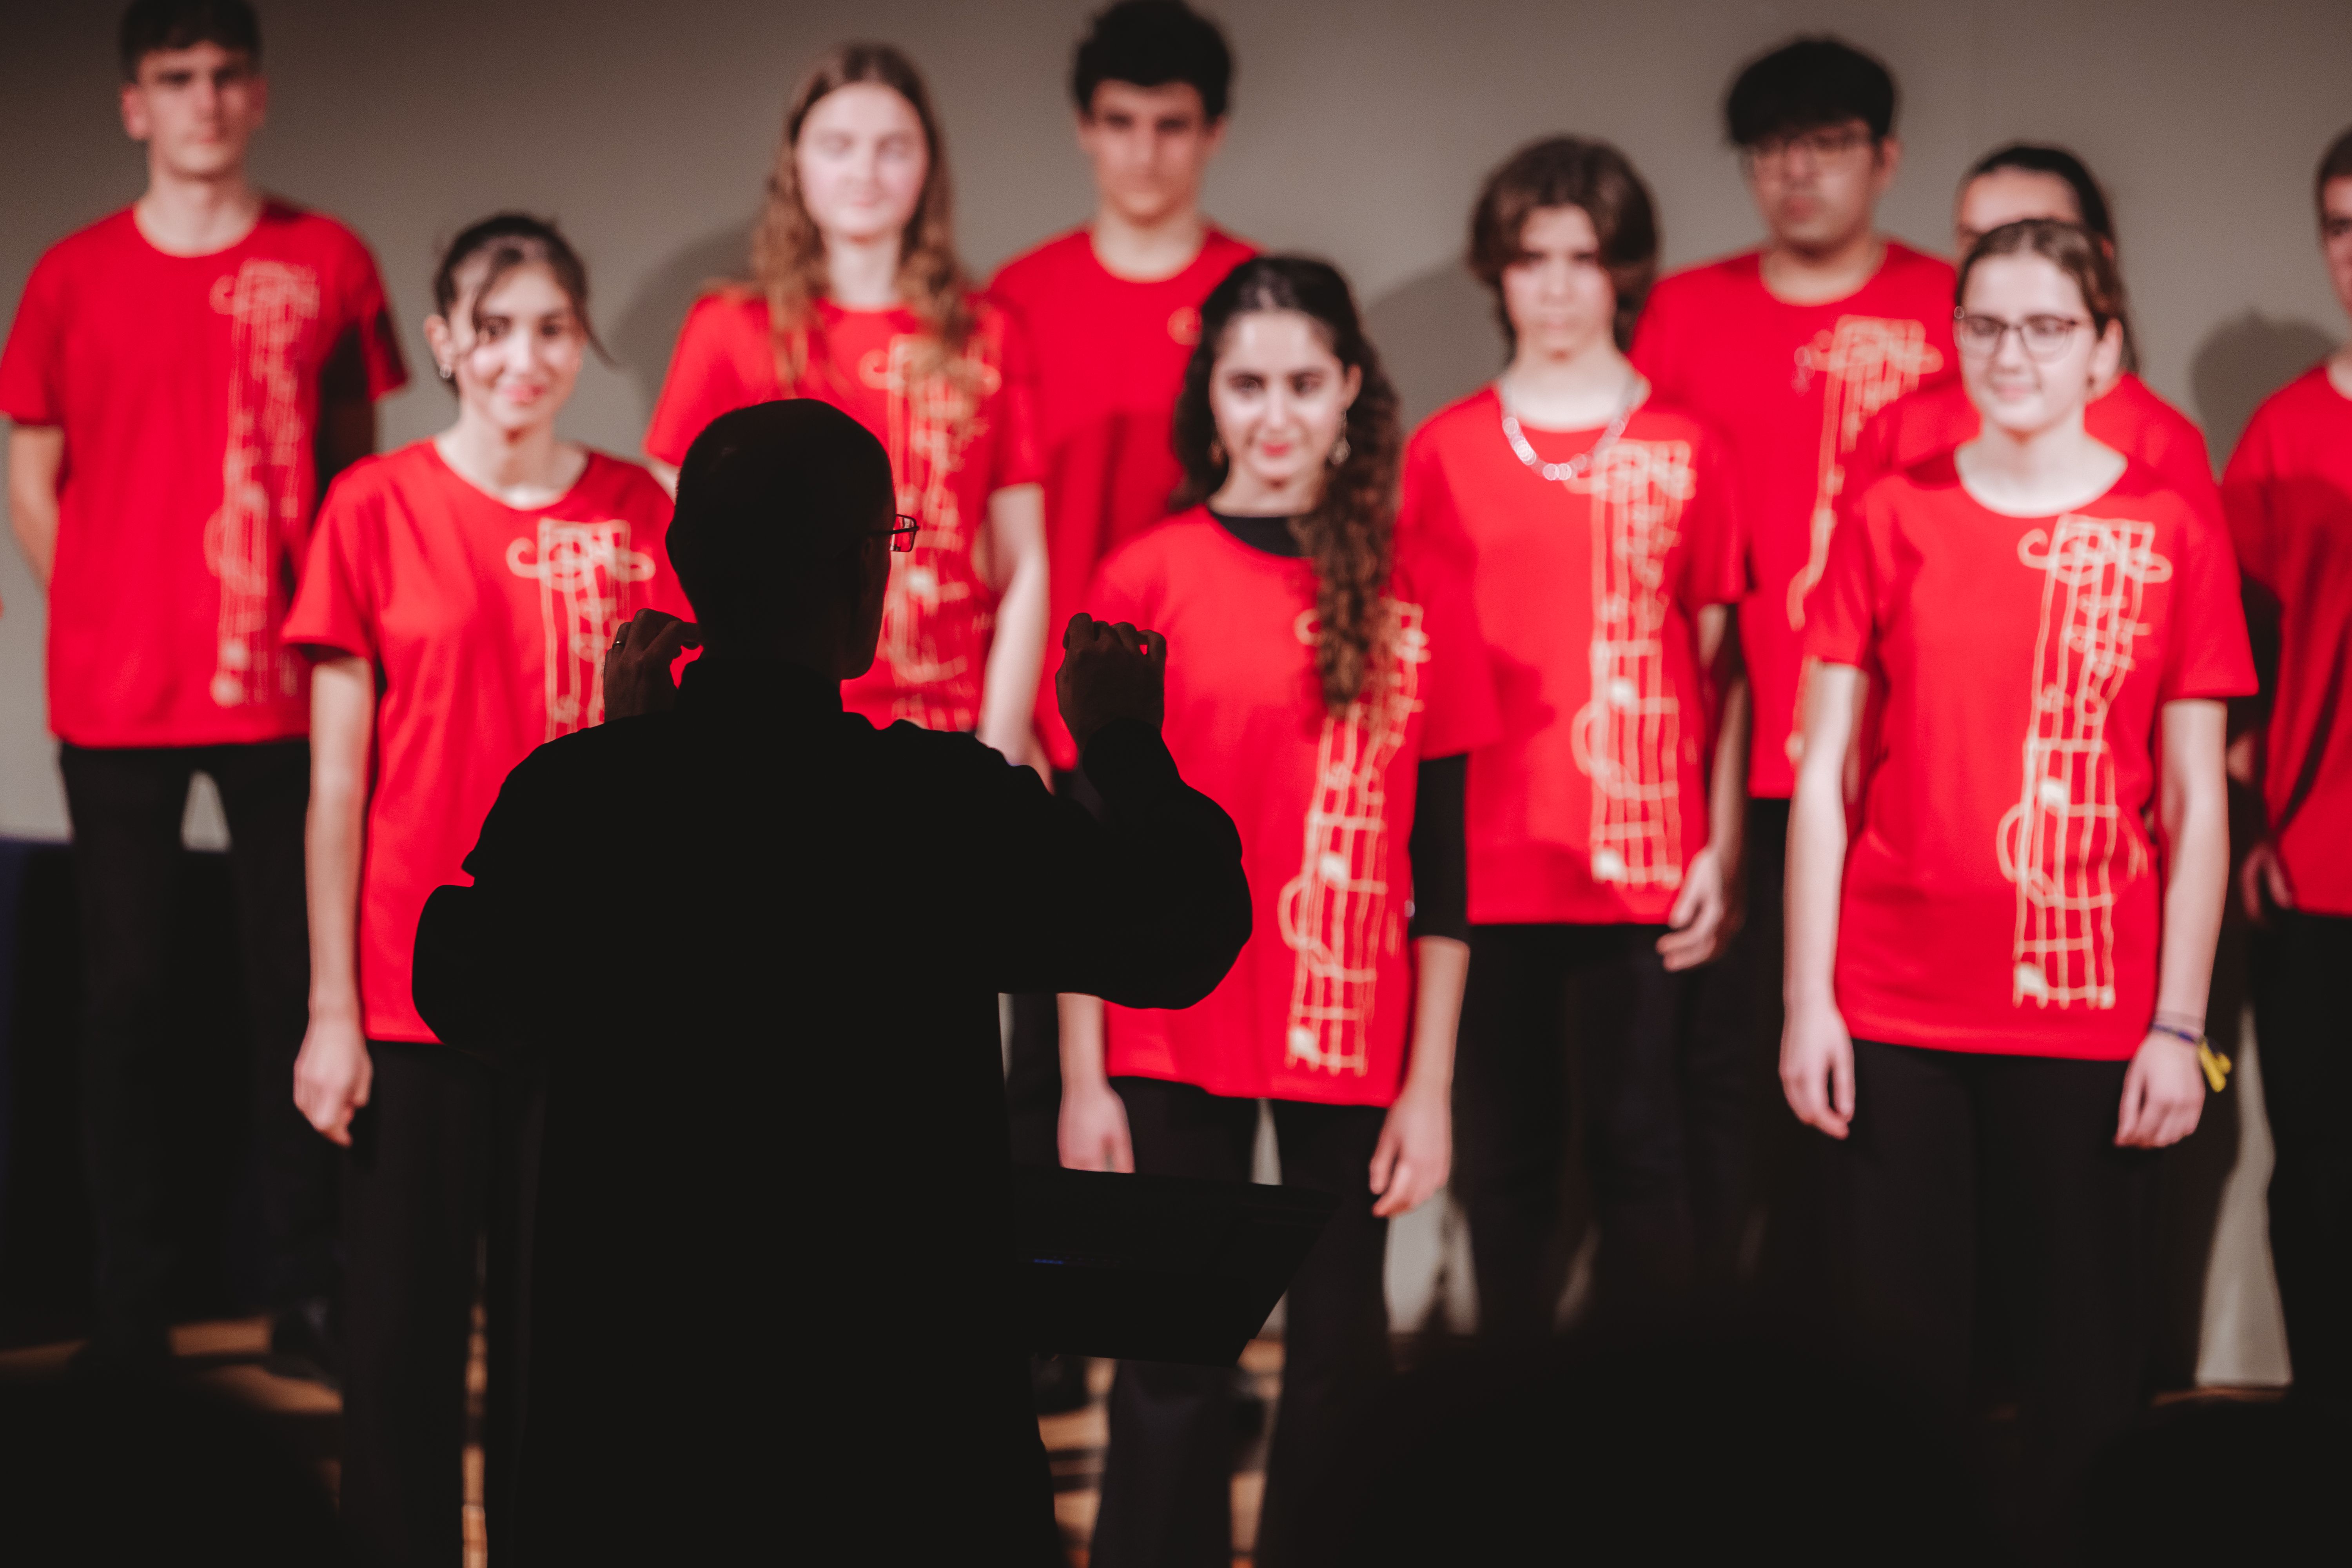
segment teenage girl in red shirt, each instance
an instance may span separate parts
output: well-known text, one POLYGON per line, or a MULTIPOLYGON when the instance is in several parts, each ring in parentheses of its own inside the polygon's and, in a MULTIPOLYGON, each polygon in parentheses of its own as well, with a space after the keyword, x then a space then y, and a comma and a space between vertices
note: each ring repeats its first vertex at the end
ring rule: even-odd
POLYGON ((646 436, 646 449, 669 483, 693 439, 719 414, 780 397, 816 397, 835 404, 864 422, 890 452, 900 511, 921 522, 914 552, 894 556, 879 655, 871 671, 842 688, 845 706, 881 725, 903 719, 925 728, 971 731, 1017 763, 1040 761, 1031 720, 1046 641, 1048 566, 1026 345, 1009 315, 971 289, 953 251, 946 153, 925 85, 910 61, 887 45, 843 47, 817 66, 794 93, 753 247, 751 284, 718 289, 696 303, 684 326, 646 436))
MULTIPOLYGON (((1392 541, 1400 436, 1395 401, 1342 278, 1326 263, 1280 256, 1245 261, 1211 292, 1175 416, 1175 445, 1195 506, 1121 546, 1105 562, 1085 603, 1091 614, 1160 629, 1173 650, 1163 732, 1181 766, 1237 824, 1256 910, 1251 942, 1212 995, 1183 1012, 1140 1011, 1065 998, 1060 1145, 1066 1166, 1247 1180, 1264 1099, 1270 1101, 1285 1180, 1343 1200, 1288 1290, 1283 1398, 1269 1452, 1256 1561, 1285 1565, 1302 1556, 1300 1499, 1317 1495, 1386 1363, 1385 1223, 1426 1200, 1446 1179, 1454 1037, 1467 959, 1462 792, 1466 752, 1494 734, 1492 699, 1467 588, 1450 562, 1392 541)), ((1223 1370, 1123 1362, 1109 1401, 1109 1440, 1091 1561, 1104 1564, 1230 1562, 1231 1374, 1223 1370)))
MULTIPOLYGON (((646 469, 558 437, 555 426, 591 346, 585 268, 560 232, 536 218, 504 214, 467 229, 441 260, 425 331, 439 374, 458 398, 457 420, 439 436, 359 463, 339 479, 324 502, 285 638, 312 657, 310 804, 307 851, 311 972, 310 1023, 294 1073, 295 1102, 320 1132, 350 1150, 342 1170, 346 1258, 341 1511, 374 1561, 457 1560, 466 1369, 479 1235, 489 1223, 493 1342, 503 1333, 508 1280, 490 1153, 511 1140, 492 1129, 511 1098, 481 1064, 439 1044, 412 1003, 409 967, 419 914, 434 888, 463 879, 462 862, 508 773, 541 743, 602 721, 604 650, 638 608, 689 613, 665 552, 669 498, 646 469)), ((548 987, 593 985, 598 934, 583 926, 578 973, 544 975, 548 987)), ((583 850, 625 858, 628 808, 618 805, 612 842, 583 850)))
POLYGON ((2228 544, 2205 511, 2084 429, 2084 406, 2123 353, 2116 269, 2097 239, 2075 226, 2030 219, 1987 234, 1962 264, 1957 324, 1963 377, 1984 427, 1959 448, 1878 480, 1843 521, 1808 614, 1809 693, 1790 846, 1783 1088, 1799 1118, 1844 1142, 1846 1222, 1859 1320, 1904 1368, 1957 1407, 1968 1385, 1979 1236, 2015 1261, 2025 1528, 2048 1545, 2082 1467, 2139 1411, 2145 1362, 2154 1155, 2197 1126, 2204 1094, 2201 1030, 2229 864, 2223 769, 2224 701, 2251 689, 2252 664, 2228 544), (1871 731, 1851 752, 1867 694, 1875 700, 1871 731))
POLYGON ((1745 802, 1747 711, 1732 610, 1748 588, 1732 468, 1714 431, 1654 394, 1621 352, 1656 264, 1657 230, 1648 193, 1623 154, 1605 144, 1559 137, 1524 148, 1489 178, 1472 222, 1471 265, 1496 295, 1514 355, 1496 382, 1434 415, 1414 436, 1406 462, 1400 533, 1457 539, 1470 552, 1481 631, 1490 651, 1504 733, 1471 757, 1469 786, 1471 965, 1456 1101, 1462 1125, 1460 1192, 1472 1227, 1482 1335, 1521 1342, 1549 1332, 1565 1271, 1558 1231, 1567 1079, 1573 1054, 1600 1229, 1598 1281, 1605 1300, 1650 1300, 1690 1284, 1701 1256, 1727 1281, 1744 1227, 1749 1126, 1757 1120, 1754 1058, 1730 1032, 1690 1027, 1727 930, 1745 802))

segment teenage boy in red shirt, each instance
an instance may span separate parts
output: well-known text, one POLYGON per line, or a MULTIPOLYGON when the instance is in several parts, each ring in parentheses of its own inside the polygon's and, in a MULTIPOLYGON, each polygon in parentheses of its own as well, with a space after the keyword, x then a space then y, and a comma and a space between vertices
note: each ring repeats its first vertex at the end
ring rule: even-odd
MULTIPOLYGON (((1122 0, 1097 16, 1076 51, 1072 80, 1079 146, 1093 166, 1098 205, 1087 225, 1051 239, 1002 267, 989 291, 1024 328, 1034 364, 1037 431, 1045 460, 1050 624, 1059 625, 1076 610, 1097 565, 1114 548, 1161 519, 1181 475, 1171 441, 1171 417, 1207 293, 1255 248, 1210 225, 1199 206, 1203 175, 1223 138, 1233 62, 1221 30, 1179 0, 1122 0)), ((1055 1165, 1060 1086, 1055 998, 1015 997, 1007 1088, 1015 1159, 1055 1165)), ((1036 707, 1038 734, 1059 790, 1087 792, 1076 774, 1076 752, 1056 710, 1050 658, 1036 707)))
POLYGON ((83 1120, 98 1242, 97 1327, 82 1364, 103 1371, 152 1369, 166 1358, 166 1290, 184 1247, 169 1211, 179 1177, 167 1162, 172 892, 192 773, 213 777, 226 816, 256 1067, 254 1114, 263 1157, 277 1352, 316 1364, 332 1362, 325 1309, 333 1289, 333 1152, 293 1108, 291 1066, 305 1027, 308 981, 302 839, 308 792, 308 668, 278 636, 324 480, 373 448, 373 401, 405 381, 380 279, 365 247, 340 224, 267 196, 247 179, 245 154, 267 109, 257 21, 245 0, 137 0, 121 23, 123 125, 147 150, 149 186, 135 205, 57 243, 34 268, 0 360, 0 411, 11 418, 9 500, 16 537, 49 595, 47 696, 72 827, 84 953, 83 1120))
MULTIPOLYGON (((2277 1152, 2269 1194, 2271 1237, 2297 1395, 2346 1399, 2352 1378, 2352 1144, 2336 1114, 2352 1080, 2352 1036, 2342 1003, 2342 978, 2352 962, 2352 716, 2339 699, 2352 675, 2345 628, 2352 620, 2352 348, 2342 348, 2269 398, 2246 426, 2223 475, 2222 498, 2253 613, 2272 634, 2255 640, 2277 651, 2263 682, 2271 717, 2254 749, 2254 778, 2268 813, 2268 837, 2247 856, 2241 891, 2253 921, 2253 992, 2264 1100, 2277 1152)), ((2337 298, 2352 315, 2352 130, 2329 147, 2316 178, 2323 250, 2337 298)))
POLYGON ((1745 921, 1724 957, 1726 994, 1749 1002, 1727 1008, 1712 1049, 1768 1060, 1780 1037, 1783 875, 1805 597, 1824 567, 1849 452, 1870 415, 1906 393, 1955 375, 1953 268, 1877 231, 1874 215, 1899 170, 1895 82, 1882 62, 1832 37, 1796 39, 1748 65, 1726 99, 1727 125, 1767 235, 1760 247, 1684 270, 1660 281, 1648 298, 1629 355, 1662 399, 1697 416, 1727 439, 1741 481, 1740 511, 1749 542, 1750 595, 1740 605, 1740 637, 1752 687, 1745 921))

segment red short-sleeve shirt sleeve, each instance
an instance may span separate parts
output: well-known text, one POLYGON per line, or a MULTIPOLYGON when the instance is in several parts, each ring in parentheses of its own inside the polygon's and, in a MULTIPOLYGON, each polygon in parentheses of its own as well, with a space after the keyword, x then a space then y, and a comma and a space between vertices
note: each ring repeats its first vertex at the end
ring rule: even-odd
POLYGON ((2202 515, 2192 515, 2182 531, 2179 557, 2174 563, 2173 621, 2159 693, 2161 701, 2203 699, 2218 700, 2251 695, 2257 689, 2236 566, 2225 539, 2202 515))
POLYGON ((366 247, 353 237, 341 279, 342 317, 356 343, 367 398, 373 402, 405 385, 408 376, 386 294, 375 260, 366 247))
POLYGON ((1420 598, 1429 658, 1419 677, 1424 712, 1420 754, 1427 758, 1465 753, 1498 738, 1500 728, 1486 651, 1478 629, 1471 592, 1465 575, 1438 556, 1421 552, 1405 587, 1420 598))
POLYGON ((685 321, 646 433, 646 452, 672 467, 681 465, 693 441, 711 420, 737 408, 765 400, 770 389, 753 384, 744 375, 738 340, 743 336, 744 314, 740 302, 721 295, 709 295, 696 302, 685 321))
POLYGON ((53 425, 61 421, 55 373, 64 328, 63 270, 53 255, 42 258, 30 275, 0 358, 0 413, 23 425, 53 425))
POLYGON ((281 635, 287 644, 306 646, 315 652, 375 658, 377 650, 374 575, 369 542, 373 534, 373 499, 366 471, 373 460, 344 474, 331 488, 313 529, 300 584, 281 635))
POLYGON ((1011 311, 996 308, 1001 351, 1001 380, 993 422, 997 432, 991 491, 1043 481, 1045 469, 1037 432, 1036 369, 1024 329, 1011 311))
POLYGON ((1684 515, 1685 537, 1676 597, 1686 609, 1735 604, 1746 596, 1749 587, 1746 539, 1739 510, 1736 475, 1721 441, 1710 438, 1699 442, 1694 464, 1694 493, 1684 515))
POLYGON ((1822 579, 1807 597, 1803 655, 1824 663, 1866 668, 1877 631, 1876 546, 1884 485, 1855 504, 1835 529, 1822 579))
POLYGON ((2275 595, 2277 587, 2273 552, 2273 540, 2270 505, 2271 462, 2266 418, 2259 411, 2232 453, 2221 485, 2221 502, 2240 566, 2246 577, 2275 595))

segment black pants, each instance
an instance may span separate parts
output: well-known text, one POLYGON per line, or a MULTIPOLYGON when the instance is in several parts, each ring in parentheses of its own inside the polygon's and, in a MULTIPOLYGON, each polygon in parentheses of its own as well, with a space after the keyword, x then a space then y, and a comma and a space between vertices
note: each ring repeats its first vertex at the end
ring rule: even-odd
MULTIPOLYGON (((1016 1164, 1058 1166, 1058 1117, 1061 1091, 1058 1050, 1057 998, 1051 993, 1013 994, 1005 1084, 1012 1158, 1016 1164)), ((1098 795, 1082 772, 1055 770, 1052 783, 1055 794, 1075 800, 1099 816, 1105 808, 1098 795)))
MULTIPOLYGON (((343 1173, 343 1215, 347 1249, 341 1498, 343 1518, 364 1563, 386 1568, 457 1563, 462 1553, 462 1474, 469 1332, 494 1199, 493 1152, 499 1142, 499 1085, 482 1063, 440 1045, 371 1041, 373 1078, 370 1102, 355 1116, 343 1173)), ((493 1271, 493 1325, 509 1321, 495 1288, 502 1279, 493 1271)), ((493 1340, 494 1391, 508 1370, 493 1340)))
POLYGON ((1599 1300, 1612 1310, 1659 1301, 1689 1289, 1702 1248, 1718 1258, 1736 1250, 1722 1206, 1726 1156, 1741 1151, 1748 1103, 1694 1067, 1695 1021, 1708 970, 1669 973, 1655 950, 1661 925, 1475 925, 1455 1085, 1456 1165, 1454 1186, 1470 1223, 1482 1333, 1493 1342, 1526 1344, 1549 1332, 1567 1263, 1562 1178, 1572 1100, 1600 1237, 1594 1273, 1599 1300), (1715 1200, 1703 1211, 1695 1200, 1703 1191, 1715 1200))
MULTIPOLYGON (((1291 1284, 1286 1300, 1281 1403, 1270 1439, 1255 1562, 1276 1568, 1300 1561, 1312 1548, 1299 1534, 1317 1500, 1338 1480, 1331 1468, 1362 1418, 1389 1365, 1383 1268, 1388 1222, 1372 1215, 1368 1168, 1386 1116, 1381 1108, 1274 1100, 1272 1105, 1285 1184, 1339 1194, 1343 1202, 1291 1284)), ((1233 1374, 1224 1369, 1122 1361, 1109 1399, 1108 1447, 1090 1561, 1098 1568, 1226 1564, 1232 1561, 1233 1374)), ((1189 1085, 1135 1077, 1112 1080, 1126 1105, 1138 1172, 1226 1180, 1248 1180, 1258 1124, 1258 1101, 1218 1097, 1189 1085)))
POLYGON ((2352 1010, 2347 1010, 2344 988, 2352 969, 2352 918, 2274 910, 2253 937, 2253 990, 2264 1107, 2275 1147, 2275 1165, 2269 1189, 2270 1237, 2285 1321, 2295 1394, 2352 1401, 2352 1368, 2347 1362, 2352 1338, 2352 1138, 2340 1122, 2347 1091, 2352 1091, 2352 1010))
POLYGON ((166 1167, 167 1072, 177 1005, 170 984, 174 886, 192 774, 202 771, 215 782, 225 812, 252 1045, 252 1108, 270 1252, 268 1281, 274 1307, 333 1289, 335 1150, 310 1128, 292 1102, 292 1067, 306 1026, 309 975, 302 842, 310 778, 308 742, 152 749, 59 749, 72 830, 86 984, 81 1090, 85 1157, 98 1241, 97 1300, 101 1334, 153 1335, 168 1312, 163 1293, 185 1248, 170 1210, 180 1174, 166 1167))
POLYGON ((2019 1382, 2021 1482, 2016 1510, 2031 1539, 2053 1541, 2073 1488, 2097 1450, 2132 1426, 2143 1405, 2151 1299, 2156 1154, 2114 1146, 2126 1064, 1965 1053, 1855 1041, 1856 1110, 1846 1146, 1853 1302, 1865 1339, 1922 1390, 1958 1415, 1969 1394, 1980 1240, 2002 1260, 1998 1302, 2013 1337, 2019 1382))

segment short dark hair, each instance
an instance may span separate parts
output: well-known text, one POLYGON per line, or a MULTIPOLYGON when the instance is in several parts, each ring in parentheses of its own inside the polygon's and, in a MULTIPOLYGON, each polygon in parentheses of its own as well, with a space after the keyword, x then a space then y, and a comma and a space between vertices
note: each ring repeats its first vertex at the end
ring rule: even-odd
POLYGON ((2324 155, 2317 169, 2315 185, 2315 202, 2324 205, 2324 193, 2327 184, 2338 179, 2352 179, 2352 128, 2348 128, 2331 143, 2324 155))
POLYGON ((1091 114, 1096 89, 1105 81, 1122 81, 1147 88, 1177 83, 1192 85, 1199 93, 1209 122, 1223 121, 1228 110, 1233 65, 1229 46, 1218 26, 1180 0, 1120 0, 1094 16, 1090 28, 1076 48, 1071 81, 1076 104, 1081 114, 1091 114))
POLYGON ((1621 350, 1630 345, 1632 329, 1657 270, 1659 241, 1654 205, 1644 184, 1626 156, 1608 142, 1560 136, 1524 145, 1487 177, 1473 213, 1468 262, 1471 271, 1496 294, 1497 313, 1507 337, 1516 337, 1501 296, 1501 273, 1519 257, 1525 224, 1539 208, 1573 205, 1584 211, 1593 225, 1602 262, 1616 294, 1613 329, 1621 350))
POLYGON ((1894 131, 1897 92, 1894 79, 1882 61, 1832 36, 1799 37, 1751 61, 1735 79, 1725 103, 1727 134, 1734 144, 1747 149, 1774 137, 1862 120, 1874 141, 1882 141, 1894 131))
POLYGON ((2074 195, 2082 226, 2112 246, 2117 241, 2110 206, 2101 186, 2079 158, 2061 147, 2013 142, 1985 155, 1971 167, 1963 182, 1963 188, 1975 179, 2008 169, 2053 176, 2064 182, 2074 195))
POLYGON ((203 43, 212 43, 229 52, 241 52, 257 65, 262 52, 258 18, 247 0, 134 0, 123 16, 120 32, 120 54, 125 80, 136 81, 141 62, 150 53, 189 48, 203 43))

